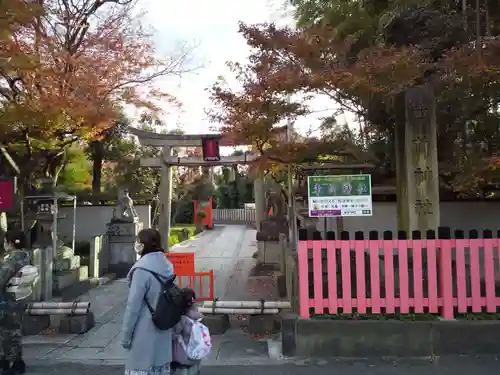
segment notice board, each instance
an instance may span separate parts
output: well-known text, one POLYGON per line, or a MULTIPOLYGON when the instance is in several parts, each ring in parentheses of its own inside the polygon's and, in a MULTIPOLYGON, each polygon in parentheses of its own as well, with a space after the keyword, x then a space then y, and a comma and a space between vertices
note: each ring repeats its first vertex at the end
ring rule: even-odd
POLYGON ((167 253, 165 254, 174 267, 174 273, 178 276, 190 276, 194 275, 195 271, 195 266, 194 262, 195 258, 194 253, 167 253))

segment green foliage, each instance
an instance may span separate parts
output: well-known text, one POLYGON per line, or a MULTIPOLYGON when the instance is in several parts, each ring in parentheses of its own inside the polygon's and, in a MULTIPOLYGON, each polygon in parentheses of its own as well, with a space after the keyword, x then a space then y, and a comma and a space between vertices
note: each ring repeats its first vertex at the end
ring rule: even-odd
POLYGON ((103 169, 103 185, 105 193, 116 193, 120 187, 127 187, 132 194, 147 195, 156 196, 160 170, 153 168, 144 168, 140 167, 140 158, 147 156, 157 156, 160 151, 141 146, 131 139, 122 138, 113 145, 113 158, 107 163, 103 169))
POLYGON ((82 147, 77 144, 73 144, 67 151, 67 158, 68 160, 59 175, 58 181, 58 186, 61 190, 71 194, 77 193, 89 189, 91 180, 91 169, 89 161, 82 147))
POLYGON ((180 225, 175 227, 171 228, 170 232, 169 241, 169 247, 175 245, 193 237, 196 233, 196 229, 195 226, 191 225, 180 225))

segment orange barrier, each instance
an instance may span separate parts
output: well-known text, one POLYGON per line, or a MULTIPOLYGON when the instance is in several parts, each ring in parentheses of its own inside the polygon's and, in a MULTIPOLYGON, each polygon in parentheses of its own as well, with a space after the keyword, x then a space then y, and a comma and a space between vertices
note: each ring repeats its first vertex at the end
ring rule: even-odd
POLYGON ((191 253, 165 253, 165 255, 174 266, 174 273, 178 276, 189 276, 195 274, 195 258, 194 253, 190 252, 191 253))
POLYGON ((177 280, 177 285, 181 288, 190 288, 194 290, 196 294, 196 301, 214 301, 214 271, 210 270, 209 272, 194 272, 190 275, 177 275, 176 282, 177 280))

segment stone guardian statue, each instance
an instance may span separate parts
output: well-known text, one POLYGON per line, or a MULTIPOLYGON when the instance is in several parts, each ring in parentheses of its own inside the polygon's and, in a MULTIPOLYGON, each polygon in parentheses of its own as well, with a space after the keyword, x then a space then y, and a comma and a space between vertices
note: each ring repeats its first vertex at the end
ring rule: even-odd
POLYGON ((113 215, 112 222, 139 222, 139 217, 133 203, 133 200, 130 198, 128 189, 123 189, 119 191, 117 202, 115 207, 113 211, 113 215))

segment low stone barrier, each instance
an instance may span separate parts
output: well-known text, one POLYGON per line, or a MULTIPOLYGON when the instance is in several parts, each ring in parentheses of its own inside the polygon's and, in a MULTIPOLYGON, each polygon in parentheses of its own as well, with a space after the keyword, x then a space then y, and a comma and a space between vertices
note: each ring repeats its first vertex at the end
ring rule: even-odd
POLYGON ((282 333, 283 355, 290 356, 320 358, 341 358, 398 357, 426 357, 450 355, 497 355, 499 350, 500 321, 491 320, 477 321, 394 321, 348 320, 300 319, 295 315, 285 315, 282 319, 282 333))

